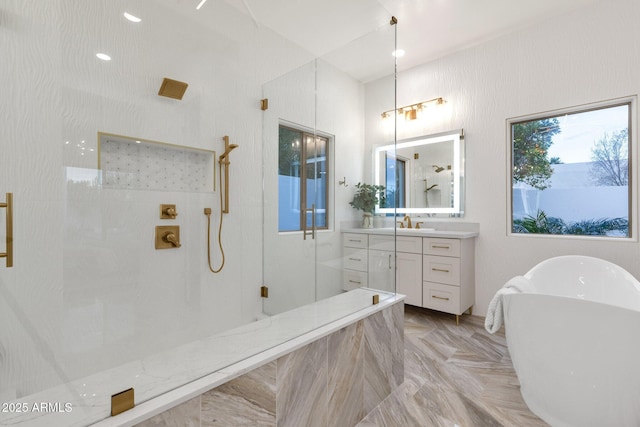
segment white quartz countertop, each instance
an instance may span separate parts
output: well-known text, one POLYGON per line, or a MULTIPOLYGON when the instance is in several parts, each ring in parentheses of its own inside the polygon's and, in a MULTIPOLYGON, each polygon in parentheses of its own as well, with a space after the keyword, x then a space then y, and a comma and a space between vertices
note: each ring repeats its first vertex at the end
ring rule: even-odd
POLYGON ((453 238, 458 239, 464 239, 475 238, 480 234, 476 231, 471 231, 449 230, 434 228, 425 227, 419 229, 397 228, 392 227, 382 228, 342 228, 340 232, 347 233, 374 234, 385 235, 409 236, 420 237, 453 238))

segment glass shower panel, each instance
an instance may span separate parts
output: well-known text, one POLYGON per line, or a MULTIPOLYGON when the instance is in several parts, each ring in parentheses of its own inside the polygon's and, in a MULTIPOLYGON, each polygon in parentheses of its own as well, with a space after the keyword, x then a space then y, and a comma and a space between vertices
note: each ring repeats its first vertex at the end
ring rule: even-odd
POLYGON ((315 145, 315 94, 316 62, 313 60, 263 85, 263 95, 268 101, 269 108, 263 112, 263 159, 264 215, 263 234, 264 244, 263 265, 264 283, 268 288, 268 297, 263 300, 263 312, 268 315, 280 313, 315 301, 315 232, 312 219, 316 180, 315 145))
MULTIPOLYGON (((329 229, 325 231, 319 230, 317 237, 317 250, 316 283, 318 300, 345 291, 342 267, 342 229, 361 226, 362 212, 355 209, 348 204, 353 198, 356 182, 373 184, 372 165, 372 154, 369 140, 382 124, 380 112, 395 108, 395 59, 392 53, 395 49, 396 39, 396 26, 391 24, 391 15, 380 9, 378 13, 380 25, 376 29, 356 38, 349 43, 323 55, 318 59, 317 74, 317 129, 331 134, 333 155, 329 171, 331 216, 329 229), (374 86, 374 96, 369 95, 369 86, 374 86)), ((395 292, 395 239, 389 235, 390 241, 384 259, 385 271, 381 273, 375 269, 374 251, 369 251, 367 262, 368 287, 379 290, 381 299, 395 292)), ((389 128, 391 142, 396 138, 392 124, 389 128)))
MULTIPOLYGON (((367 107, 366 92, 368 83, 380 81, 376 89, 385 109, 395 109, 395 61, 392 53, 395 48, 395 26, 390 24, 391 16, 381 8, 372 13, 380 23, 376 29, 358 37, 347 45, 341 46, 278 78, 263 85, 263 96, 269 100, 269 109, 263 113, 264 176, 264 279, 269 291, 268 298, 263 300, 264 313, 271 315, 344 292, 342 265, 342 229, 357 223, 361 214, 349 205, 357 182, 373 182, 370 151, 367 147, 367 123, 377 126, 382 110, 367 107), (366 119, 373 114, 378 119, 366 119), (337 184, 345 179, 347 185, 337 184), (306 153, 298 146, 299 140, 306 153)), ((392 294, 395 290, 394 275, 392 271, 378 288, 392 294)), ((395 266, 392 261, 389 268, 393 270, 395 266)), ((389 259, 396 259, 391 253, 389 259)))

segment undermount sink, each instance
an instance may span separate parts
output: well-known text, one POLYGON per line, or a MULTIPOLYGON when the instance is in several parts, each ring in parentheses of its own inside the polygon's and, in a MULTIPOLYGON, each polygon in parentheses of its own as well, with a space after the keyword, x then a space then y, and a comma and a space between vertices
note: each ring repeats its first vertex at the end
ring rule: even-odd
POLYGON ((380 230, 386 230, 391 231, 395 230, 395 231, 400 233, 407 232, 426 232, 435 231, 435 228, 422 228, 424 227, 418 228, 410 228, 390 227, 386 227, 384 228, 380 228, 380 230))

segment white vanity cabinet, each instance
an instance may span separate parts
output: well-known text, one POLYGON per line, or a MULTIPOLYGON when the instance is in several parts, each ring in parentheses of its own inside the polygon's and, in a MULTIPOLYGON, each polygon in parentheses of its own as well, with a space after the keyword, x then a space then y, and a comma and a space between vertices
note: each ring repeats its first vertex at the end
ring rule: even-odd
POLYGON ((368 235, 359 233, 343 233, 343 290, 347 291, 362 287, 368 287, 368 235))
POLYGON ((423 241, 423 299, 422 306, 433 309, 453 314, 457 316, 470 309, 475 302, 475 287, 474 272, 475 268, 474 239, 457 239, 425 237, 423 241))
POLYGON ((343 290, 349 290, 360 287, 367 287, 406 295, 405 304, 433 309, 453 314, 457 317, 472 307, 475 302, 475 259, 474 250, 476 233, 455 232, 441 233, 431 233, 427 236, 420 237, 426 233, 417 231, 411 235, 376 232, 374 228, 360 233, 343 232, 343 290))

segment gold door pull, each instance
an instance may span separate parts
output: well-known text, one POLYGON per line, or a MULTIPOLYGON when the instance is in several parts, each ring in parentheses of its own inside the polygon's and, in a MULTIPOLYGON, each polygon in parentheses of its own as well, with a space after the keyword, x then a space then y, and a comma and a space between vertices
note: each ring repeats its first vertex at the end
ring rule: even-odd
POLYGON ((0 203, 0 208, 6 208, 6 252, 0 254, 0 258, 6 258, 6 267, 13 267, 13 193, 6 193, 6 200, 4 203, 0 203))
POLYGON ((450 249, 450 246, 446 245, 432 245, 432 248, 435 249, 448 249, 446 250, 450 249))

